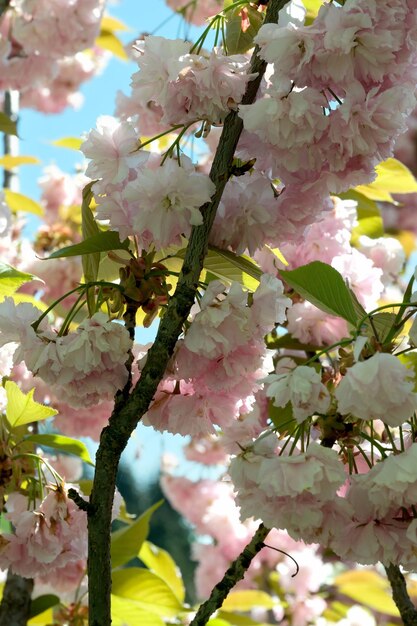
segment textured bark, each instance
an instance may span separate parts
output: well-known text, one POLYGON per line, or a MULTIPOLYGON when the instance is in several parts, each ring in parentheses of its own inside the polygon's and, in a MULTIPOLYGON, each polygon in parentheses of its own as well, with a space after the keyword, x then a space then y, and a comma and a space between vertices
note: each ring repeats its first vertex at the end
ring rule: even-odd
MULTIPOLYGON (((157 336, 151 349, 137 385, 127 399, 118 402, 106 428, 102 432, 96 459, 95 477, 88 510, 89 552, 88 565, 90 626, 108 626, 111 622, 110 602, 111 582, 110 537, 111 513, 117 470, 121 454, 138 422, 148 409, 164 373, 186 319, 193 304, 204 259, 207 252, 208 238, 224 188, 230 175, 233 158, 243 125, 236 112, 231 112, 226 118, 218 148, 209 174, 216 187, 212 200, 201 207, 203 224, 192 229, 176 291, 170 299, 166 312, 161 321, 157 336)), ((258 72, 257 78, 249 83, 242 103, 247 104, 253 103, 266 66, 254 50, 250 72, 258 72)), ((278 11, 290 0, 272 0, 268 6, 265 22, 278 22, 278 11)))
POLYGON ((261 523, 254 536, 248 545, 244 548, 242 552, 231 565, 220 582, 214 587, 208 599, 199 608, 195 616, 188 626, 205 626, 213 613, 220 608, 229 593, 238 581, 242 580, 253 559, 260 551, 265 546, 264 541, 270 530, 261 523))
POLYGON ((3 596, 0 608, 0 626, 26 626, 27 622, 29 618, 31 602, 31 595, 33 588, 33 580, 24 578, 14 574, 9 571, 3 593, 3 596))
POLYGON ((391 586, 393 599, 400 613, 404 626, 417 626, 417 611, 408 594, 405 579, 398 566, 391 564, 385 567, 386 573, 391 586))

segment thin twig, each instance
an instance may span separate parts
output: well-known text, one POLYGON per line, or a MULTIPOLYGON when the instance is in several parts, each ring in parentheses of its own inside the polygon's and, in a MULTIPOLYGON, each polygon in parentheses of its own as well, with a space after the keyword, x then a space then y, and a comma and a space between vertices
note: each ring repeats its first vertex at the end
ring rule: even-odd
POLYGON ((195 616, 188 626, 205 626, 213 613, 220 608, 229 593, 238 581, 242 580, 253 559, 265 546, 264 541, 270 530, 261 523, 250 542, 225 573, 222 579, 213 589, 209 598, 199 608, 195 616))

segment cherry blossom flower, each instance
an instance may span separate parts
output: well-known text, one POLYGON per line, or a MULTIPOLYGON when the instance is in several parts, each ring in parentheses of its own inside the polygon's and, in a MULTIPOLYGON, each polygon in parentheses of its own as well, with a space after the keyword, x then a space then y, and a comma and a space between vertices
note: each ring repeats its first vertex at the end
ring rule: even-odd
POLYGON ((287 374, 271 374, 263 380, 267 385, 266 395, 273 399, 274 406, 281 407, 285 407, 289 401, 292 407, 294 416, 297 422, 301 423, 308 417, 316 413, 326 413, 330 405, 330 395, 326 387, 322 384, 320 375, 311 367, 303 366, 299 366, 287 374))
POLYGON ((348 369, 346 374, 336 388, 335 395, 338 401, 338 411, 344 415, 350 413, 359 419, 380 419, 390 426, 399 426, 405 421, 412 416, 417 407, 417 395, 414 391, 414 384, 412 380, 412 374, 398 358, 390 354, 384 353, 377 353, 365 361, 356 363, 348 369))

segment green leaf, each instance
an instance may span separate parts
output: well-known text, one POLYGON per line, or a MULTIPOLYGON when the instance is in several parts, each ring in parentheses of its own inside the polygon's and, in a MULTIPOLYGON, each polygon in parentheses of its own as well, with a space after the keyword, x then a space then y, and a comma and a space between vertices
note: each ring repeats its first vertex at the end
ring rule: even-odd
POLYGON ((103 231, 77 244, 62 248, 52 253, 47 259, 51 259, 58 258, 85 255, 101 252, 107 252, 111 250, 117 250, 121 249, 125 250, 129 250, 129 242, 128 238, 121 242, 118 233, 114 231, 103 231))
POLYGON ((219 618, 226 621, 233 626, 271 626, 270 624, 266 624, 253 619, 247 615, 243 615, 238 613, 230 612, 219 610, 217 614, 219 618))
POLYGON ((80 138, 68 136, 69 137, 63 137, 59 139, 52 141, 52 145, 73 150, 79 151, 82 144, 84 140, 80 138))
POLYGON ((0 132, 3 132, 4 134, 13 135, 17 136, 17 131, 16 122, 14 121, 8 116, 3 112, 0 112, 0 132))
POLYGON ((3 513, 1 513, 0 516, 0 535, 2 534, 11 533, 12 531, 12 525, 10 521, 5 518, 3 513))
POLYGON ((39 614, 32 618, 27 622, 28 626, 50 626, 54 621, 53 609, 50 608, 45 611, 39 614))
POLYGON ((111 595, 111 602, 112 626, 165 626, 165 623, 161 617, 153 612, 145 610, 134 601, 114 595, 111 595))
POLYGON ((16 156, 6 155, 0 158, 0 166, 8 170, 12 169, 15 167, 22 165, 33 165, 41 163, 41 161, 35 157, 29 156, 16 156))
POLYGON ((258 286, 262 272, 258 266, 245 256, 239 256, 231 252, 214 248, 210 248, 204 262, 204 268, 209 272, 220 279, 230 283, 236 281, 240 283, 252 291, 255 291, 258 286))
POLYGON ((87 464, 94 466, 86 445, 80 441, 69 437, 57 434, 36 434, 25 437, 25 441, 29 441, 39 445, 49 447, 78 457, 87 464))
POLYGON ((268 609, 270 609, 274 607, 276 603, 270 595, 265 592, 257 590, 241 590, 237 591, 234 591, 229 594, 223 603, 222 607, 222 611, 249 611, 256 607, 262 607, 268 609))
MULTIPOLYGON (((377 334, 377 340, 382 343, 384 343, 396 321, 397 315, 391 312, 383 311, 371 316, 372 323, 367 317, 364 324, 366 328, 366 334, 370 337, 375 337, 375 330, 377 334)), ((391 340, 395 338, 391 336, 391 340)), ((397 331, 400 332, 401 328, 397 331)))
POLYGON ((58 413, 55 409, 41 404, 33 400, 34 389, 30 390, 28 394, 23 393, 15 382, 8 380, 5 384, 7 399, 6 415, 9 423, 12 428, 49 418, 58 413))
POLYGON ((317 346, 313 344, 304 344, 294 337, 289 333, 286 333, 280 336, 274 335, 273 333, 269 333, 265 339, 267 348, 276 350, 280 349, 284 349, 302 351, 314 352, 320 350, 323 346, 317 346))
POLYGON ((293 415, 293 411, 292 406, 289 401, 285 407, 278 407, 274 405, 272 400, 270 399, 268 409, 268 415, 277 430, 280 434, 291 432, 297 423, 293 415))
POLYGON ((356 312, 351 292, 347 286, 341 274, 331 266, 319 261, 314 261, 306 265, 290 271, 281 269, 280 273, 285 281, 301 296, 328 314, 341 317, 354 325, 360 317, 356 312))
POLYGON ((242 17, 240 14, 243 7, 238 7, 234 10, 228 11, 226 14, 226 47, 228 55, 244 53, 255 46, 253 40, 263 22, 263 15, 250 5, 246 5, 245 10, 249 23, 248 27, 244 32, 242 26, 242 17))
POLYGON ((134 601, 138 607, 144 610, 158 615, 165 618, 176 617, 183 608, 181 604, 171 589, 160 577, 145 569, 133 567, 114 571, 112 575, 112 594, 124 598, 134 601))
POLYGON ((378 238, 384 236, 384 227, 383 222, 379 208, 375 201, 372 200, 354 190, 348 192, 339 196, 343 199, 352 200, 357 203, 357 211, 358 225, 353 228, 351 241, 352 245, 358 245, 360 235, 365 235, 371 238, 378 238))
POLYGON ((149 508, 139 517, 132 524, 122 528, 113 533, 111 539, 111 549, 112 567, 115 568, 125 564, 138 555, 143 543, 147 537, 149 532, 149 525, 151 517, 156 510, 161 506, 164 501, 160 500, 149 508))
MULTIPOLYGON (((90 238, 100 236, 100 231, 94 218, 90 207, 94 197, 93 195, 92 188, 94 180, 84 187, 82 196, 81 217, 81 230, 83 239, 83 243, 90 238)), ((82 264, 84 276, 86 282, 93 282, 97 280, 101 256, 101 252, 96 252, 82 256, 82 264)), ((88 289, 87 294, 87 300, 89 312, 91 316, 95 313, 96 305, 95 289, 88 289)))
POLYGON ((4 297, 13 295, 17 289, 25 283, 35 280, 42 280, 31 274, 20 271, 6 263, 0 262, 0 299, 3 299, 4 297))
POLYGON ((362 185, 355 188, 356 191, 364 195, 369 199, 378 201, 395 202, 391 194, 394 193, 404 194, 417 192, 417 181, 409 169, 397 159, 390 158, 376 166, 377 179, 368 185, 362 185))
POLYGON ((47 594, 45 595, 39 596, 33 600, 32 600, 30 608, 30 613, 29 617, 32 618, 55 606, 61 602, 58 596, 51 594, 47 594))
POLYGON ((4 194, 6 202, 11 210, 11 211, 16 212, 25 212, 40 216, 44 215, 44 209, 40 204, 29 197, 19 193, 12 191, 9 189, 4 189, 4 194))
POLYGON ((168 552, 157 546, 145 540, 138 555, 141 560, 151 571, 157 575, 168 584, 180 602, 183 603, 185 598, 185 590, 180 570, 168 552))
POLYGON ((120 59, 124 61, 128 61, 129 59, 127 55, 123 45, 119 38, 110 30, 102 29, 99 36, 95 39, 95 45, 105 50, 111 51, 113 55, 120 59))
POLYGON ((334 582, 339 593, 344 595, 363 605, 386 615, 399 617, 399 612, 392 598, 389 584, 387 580, 375 572, 370 570, 352 570, 339 575, 334 582))

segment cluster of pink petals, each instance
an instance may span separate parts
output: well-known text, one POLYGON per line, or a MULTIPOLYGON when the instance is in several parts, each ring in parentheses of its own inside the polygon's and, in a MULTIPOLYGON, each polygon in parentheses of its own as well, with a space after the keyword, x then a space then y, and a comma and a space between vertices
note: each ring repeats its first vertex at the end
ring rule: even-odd
MULTIPOLYGON (((265 274, 253 296, 252 306, 247 306, 248 294, 239 283, 233 283, 226 295, 224 285, 219 281, 211 282, 200 303, 200 311, 195 314, 194 319, 183 341, 179 342, 175 356, 174 370, 160 386, 154 401, 145 417, 145 422, 161 430, 196 436, 207 435, 215 432, 214 424, 226 430, 252 412, 253 394, 260 388, 260 379, 268 373, 267 354, 263 337, 275 324, 283 322, 291 302, 283 293, 283 285, 278 279, 265 274)), ((259 412, 248 428, 251 432, 257 436, 261 417, 259 412)))
POLYGON ((251 448, 232 460, 229 472, 238 494, 237 501, 241 508, 242 519, 253 516, 262 519, 266 525, 287 530, 290 534, 299 533, 297 538, 303 538, 303 533, 309 529, 311 525, 319 526, 323 519, 323 506, 333 500, 338 489, 345 481, 345 472, 336 452, 314 443, 310 444, 305 453, 299 453, 292 456, 279 455, 274 436, 270 435, 264 439, 260 438, 251 448), (300 513, 305 510, 309 512, 305 516, 300 513))
POLYGON ((72 570, 74 566, 78 574, 78 583, 86 565, 87 547, 87 522, 85 512, 81 511, 67 495, 63 487, 52 490, 34 510, 28 510, 28 501, 26 497, 18 493, 9 494, 6 505, 7 511, 5 517, 13 524, 13 534, 3 534, 0 552, 0 565, 2 569, 10 568, 13 573, 28 578, 36 576, 51 576, 54 571, 68 568, 72 570))
POLYGON ((31 107, 46 113, 58 113, 68 106, 78 107, 82 102, 82 96, 78 91, 80 84, 99 72, 110 55, 106 52, 96 50, 85 53, 86 49, 92 47, 98 34, 105 4, 105 0, 33 0, 16 0, 11 3, 8 11, 4 12, 0 21, 0 90, 10 89, 19 90, 21 94, 21 106, 31 107), (55 34, 51 45, 51 33, 55 34))
POLYGON ((348 369, 346 374, 336 388, 335 395, 338 402, 338 410, 342 415, 351 414, 358 418, 366 420, 379 419, 391 426, 399 426, 413 415, 417 408, 417 394, 414 390, 413 373, 394 355, 378 352, 365 361, 358 362, 348 369))
POLYGON ((215 190, 215 186, 206 174, 197 172, 189 158, 182 155, 180 162, 170 157, 163 162, 161 157, 139 149, 140 143, 136 132, 129 122, 118 122, 113 118, 105 116, 98 119, 98 130, 93 129, 81 148, 87 158, 91 159, 86 172, 89 177, 101 179, 94 186, 98 205, 97 214, 98 219, 108 221, 111 229, 119 232, 122 238, 135 234, 144 248, 153 243, 157 247, 164 247, 174 244, 180 244, 182 235, 188 236, 193 225, 202 224, 202 216, 199 207, 208 202, 215 190))
POLYGON ((62 207, 80 206, 82 201, 82 189, 89 180, 82 174, 77 174, 74 176, 68 175, 55 165, 50 165, 44 168, 41 178, 38 180, 38 184, 42 191, 41 201, 46 210, 45 219, 49 222, 56 222, 59 210, 62 207))
POLYGON ((104 314, 98 313, 81 323, 75 332, 60 336, 51 328, 45 325, 36 333, 31 325, 39 316, 39 311, 30 304, 15 304, 11 298, 7 298, 0 306, 0 343, 20 342, 15 355, 15 364, 23 360, 30 371, 52 387, 63 402, 75 407, 90 406, 113 398, 116 392, 126 384, 128 374, 125 365, 131 345, 131 340, 128 332, 122 324, 110 322, 104 314))
MULTIPOLYGON (((172 506, 184 516, 195 528, 197 533, 211 538, 214 543, 194 543, 193 554, 198 563, 196 574, 197 595, 201 598, 207 597, 216 583, 223 577, 225 571, 242 550, 253 534, 258 524, 252 519, 241 523, 231 483, 208 480, 193 482, 186 478, 164 475, 162 479, 162 486, 165 494, 172 506)), ((308 547, 303 543, 292 540, 285 532, 273 529, 268 536, 268 544, 289 553, 303 565, 296 581, 291 577, 294 571, 294 564, 281 553, 269 548, 264 548, 254 559, 243 581, 238 584, 238 588, 257 588, 257 578, 265 567, 278 569, 280 576, 280 585, 295 605, 301 604, 297 611, 300 622, 293 622, 302 625, 301 605, 305 604, 310 593, 317 591, 325 576, 321 560, 317 553, 317 546, 308 547), (319 570, 324 573, 318 575, 319 570)), ((305 608, 305 615, 313 615, 313 611, 305 608)), ((317 614, 323 611, 322 605, 317 614)))
POLYGON ((82 50, 91 47, 99 31, 105 0, 15 0, 12 21, 12 34, 14 39, 22 45, 27 53, 56 57, 71 56, 82 50), (54 33, 53 45, 51 45, 50 33, 54 33))
POLYGON ((234 178, 228 182, 222 197, 210 235, 210 243, 220 248, 229 248, 238 254, 242 254, 246 249, 250 255, 267 243, 276 241, 279 229, 276 217, 276 208, 277 202, 271 180, 255 170, 253 173, 234 178))
POLYGON ((269 171, 286 185, 282 195, 283 205, 290 205, 294 213, 299 213, 302 203, 294 204, 295 197, 310 193, 310 224, 314 219, 314 207, 320 206, 329 192, 339 193, 359 184, 371 181, 374 176, 374 165, 392 156, 395 139, 406 129, 406 119, 415 106, 414 86, 416 81, 416 17, 413 2, 398 0, 383 7, 375 1, 347 0, 342 8, 330 2, 322 6, 313 25, 297 27, 290 23, 285 27, 274 24, 263 25, 255 39, 261 49, 260 55, 273 66, 273 73, 264 95, 253 104, 238 107, 247 135, 242 137, 241 148, 243 157, 257 157, 257 167, 269 171))
POLYGON ((82 106, 84 98, 79 89, 83 83, 100 74, 108 60, 110 54, 97 48, 84 52, 78 52, 73 56, 65 57, 56 61, 54 75, 52 79, 44 84, 23 90, 21 101, 21 106, 25 108, 31 108, 47 114, 54 114, 62 112, 65 108, 70 107, 77 109, 82 106))
POLYGON ((187 124, 201 120, 206 120, 215 124, 221 123, 231 109, 235 109, 246 89, 247 83, 256 76, 247 72, 250 63, 245 55, 225 55, 218 49, 214 49, 208 58, 200 54, 190 53, 191 45, 181 40, 170 40, 155 36, 149 36, 135 44, 141 54, 138 60, 139 71, 132 76, 132 100, 144 106, 157 108, 160 112, 160 122, 166 125, 187 124))
POLYGON ((330 395, 328 390, 321 381, 321 377, 314 368, 306 366, 298 366, 289 373, 273 374, 268 375, 264 380, 267 386, 266 393, 267 397, 272 398, 274 406, 281 407, 285 407, 290 401, 292 408, 294 417, 297 422, 301 423, 310 416, 317 413, 326 413, 330 405, 330 395))
POLYGON ((370 469, 364 462, 357 465, 366 473, 350 475, 346 481, 344 467, 337 452, 314 443, 309 445, 305 453, 297 452, 291 456, 279 455, 280 447, 272 434, 258 439, 252 446, 231 461, 230 474, 237 492, 237 502, 240 506, 242 519, 253 516, 260 519, 267 525, 286 530, 295 540, 302 539, 309 543, 320 543, 322 547, 331 549, 343 559, 364 564, 375 564, 379 561, 386 565, 390 563, 403 565, 407 569, 415 569, 417 561, 417 520, 414 512, 417 495, 414 472, 417 450, 417 444, 413 444, 405 451, 380 460, 370 469))

